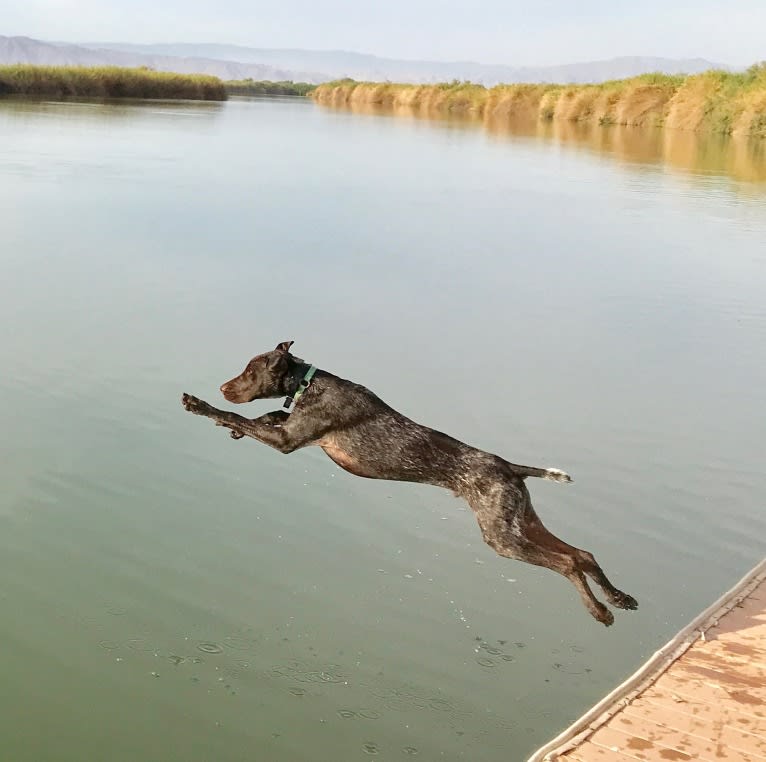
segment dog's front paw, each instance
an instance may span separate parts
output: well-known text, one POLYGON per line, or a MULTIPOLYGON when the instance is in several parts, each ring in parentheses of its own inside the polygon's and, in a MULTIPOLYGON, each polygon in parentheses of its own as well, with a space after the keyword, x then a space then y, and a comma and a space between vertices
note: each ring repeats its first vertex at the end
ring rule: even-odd
POLYGON ((209 410, 210 410, 210 406, 205 402, 194 396, 184 393, 181 400, 183 406, 186 410, 195 414, 203 414, 209 410))
POLYGON ((230 433, 230 437, 233 439, 238 440, 244 437, 246 435, 240 431, 236 430, 232 430, 230 433))

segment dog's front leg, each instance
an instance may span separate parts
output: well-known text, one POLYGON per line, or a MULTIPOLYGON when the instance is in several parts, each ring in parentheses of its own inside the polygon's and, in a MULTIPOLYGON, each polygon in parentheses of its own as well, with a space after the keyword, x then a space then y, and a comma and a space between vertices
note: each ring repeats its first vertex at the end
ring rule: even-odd
MULTIPOLYGON (((270 412, 256 419, 250 419, 251 424, 256 422, 270 426, 279 426, 287 419, 288 413, 283 410, 270 412)), ((216 425, 231 428, 230 435, 232 439, 238 440, 245 437, 245 433, 238 429, 232 428, 231 424, 216 421, 216 425)))
POLYGON ((248 436, 264 443, 282 452, 287 453, 291 452, 304 444, 284 429, 282 424, 289 418, 287 411, 273 411, 257 418, 252 420, 231 412, 220 410, 191 395, 185 394, 182 397, 182 405, 187 411, 209 418, 214 421, 217 425, 231 429, 231 436, 236 439, 248 436))

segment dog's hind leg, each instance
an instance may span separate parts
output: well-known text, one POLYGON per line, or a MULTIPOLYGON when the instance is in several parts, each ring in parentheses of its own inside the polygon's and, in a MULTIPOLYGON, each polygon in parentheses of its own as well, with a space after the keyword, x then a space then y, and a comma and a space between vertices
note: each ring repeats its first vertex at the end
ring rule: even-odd
MULTIPOLYGON (((615 621, 612 612, 601 602, 597 599, 590 588, 577 560, 575 547, 569 552, 551 548, 541 537, 535 538, 528 537, 520 542, 506 542, 498 539, 496 528, 486 531, 482 525, 482 533, 485 540, 499 555, 550 569, 567 578, 578 592, 585 607, 594 618, 608 627, 615 621)), ((556 542, 556 547, 560 541, 545 530, 556 542)))
POLYGON ((532 508, 527 489, 522 485, 507 485, 490 495, 486 493, 473 496, 470 502, 476 514, 485 542, 500 555, 550 569, 567 578, 577 590, 586 608, 593 617, 607 626, 613 623, 614 617, 607 607, 595 597, 586 580, 585 573, 589 574, 605 591, 610 602, 623 608, 635 608, 637 604, 634 599, 613 587, 591 554, 569 545, 551 533, 542 523, 532 508))
POLYGON ((638 609, 638 604, 635 598, 628 594, 616 588, 609 580, 592 554, 587 551, 576 549, 577 551, 580 568, 593 580, 598 584, 605 594, 609 602, 616 607, 624 609, 633 610, 638 609))

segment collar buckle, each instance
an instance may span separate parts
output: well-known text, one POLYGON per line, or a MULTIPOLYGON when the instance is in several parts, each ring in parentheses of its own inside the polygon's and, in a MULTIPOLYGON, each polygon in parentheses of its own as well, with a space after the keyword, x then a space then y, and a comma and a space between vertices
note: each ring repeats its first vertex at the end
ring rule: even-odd
POLYGON ((291 396, 286 397, 283 407, 289 412, 293 411, 300 398, 308 388, 317 370, 316 366, 311 365, 300 382, 298 388, 295 393, 291 396))

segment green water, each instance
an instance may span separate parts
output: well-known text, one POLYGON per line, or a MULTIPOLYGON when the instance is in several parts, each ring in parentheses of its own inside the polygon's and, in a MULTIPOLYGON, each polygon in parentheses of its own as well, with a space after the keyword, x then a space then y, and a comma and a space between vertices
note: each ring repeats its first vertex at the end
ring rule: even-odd
MULTIPOLYGON (((333 112, 299 101, 232 101, 223 105, 0 102, 0 605, 0 759, 15 762, 103 760, 336 762, 369 758, 519 762, 616 684, 762 557, 766 549, 763 446, 766 429, 766 186, 729 174, 668 166, 649 150, 627 162, 550 137, 493 134, 465 125, 333 112), (529 480, 537 511, 557 535, 592 551, 615 583, 640 599, 639 612, 619 612, 610 630, 590 619, 569 582, 549 572, 498 558, 484 545, 467 506, 433 487, 358 480, 312 449, 284 456, 250 440, 235 442, 208 421, 185 414, 178 401, 184 390, 226 407, 216 389, 253 355, 289 338, 297 355, 370 388, 409 416, 518 462, 564 468, 576 478, 572 486, 529 480)), ((262 401, 247 407, 253 417, 276 406, 262 401)))

